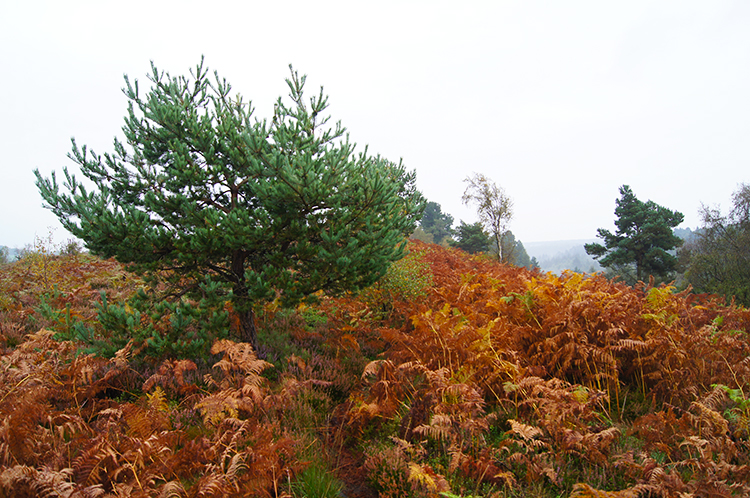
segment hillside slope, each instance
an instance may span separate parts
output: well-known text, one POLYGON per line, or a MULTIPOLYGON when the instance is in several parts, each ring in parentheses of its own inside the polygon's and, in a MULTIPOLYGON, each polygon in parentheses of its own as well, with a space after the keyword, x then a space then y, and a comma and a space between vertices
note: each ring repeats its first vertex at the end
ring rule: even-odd
MULTIPOLYGON (((222 339, 197 358, 153 358, 145 346, 131 341, 111 359, 79 353, 84 343, 59 340, 81 323, 96 325, 96 303, 103 294, 112 302, 122 302, 141 285, 114 262, 86 257, 15 263, 0 270, 0 496, 341 496, 576 496, 745 496, 750 494, 750 312, 713 298, 643 284, 633 288, 597 276, 564 273, 560 276, 508 266, 417 241, 381 282, 356 296, 318 296, 318 303, 283 311, 271 305, 259 310, 263 360, 245 345, 222 339)), ((99 345, 117 332, 98 325, 99 345)))

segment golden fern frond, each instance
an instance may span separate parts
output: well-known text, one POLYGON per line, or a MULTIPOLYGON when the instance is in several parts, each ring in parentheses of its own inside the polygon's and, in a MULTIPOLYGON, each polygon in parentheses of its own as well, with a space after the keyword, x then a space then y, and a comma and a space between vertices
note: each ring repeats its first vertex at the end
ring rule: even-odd
POLYGON ((443 441, 448 439, 451 432, 452 424, 452 418, 448 415, 440 414, 436 414, 432 417, 429 425, 421 425, 414 428, 413 432, 419 434, 426 436, 430 438, 443 441))
POLYGON ((433 492, 437 492, 437 484, 431 473, 426 471, 424 466, 414 462, 410 462, 408 468, 408 481, 424 486, 429 490, 433 492))
POLYGON ((148 395, 147 407, 143 407, 135 404, 128 404, 123 407, 122 411, 124 420, 127 425, 127 433, 131 436, 143 438, 147 438, 157 432, 169 429, 170 424, 169 419, 169 409, 161 391, 162 396, 154 396, 148 395))
POLYGON ((260 395, 254 397, 245 395, 244 389, 225 389, 205 397, 194 406, 203 414, 204 423, 214 426, 216 426, 226 419, 236 419, 241 411, 248 412, 252 412, 256 406, 263 401, 260 395))
POLYGON ((696 423, 711 429, 711 433, 716 436, 723 436, 729 433, 729 426, 728 422, 720 413, 701 402, 695 402, 691 403, 691 409, 695 408, 698 412, 696 423))
MULTIPOLYGON (((216 394, 204 398, 195 406, 203 415, 203 420, 205 424, 213 426, 219 425, 222 421, 228 418, 235 418, 238 416, 237 403, 237 398, 216 394)), ((226 394, 223 390, 222 393, 226 394)))
POLYGON ((639 493, 631 489, 628 489, 620 491, 608 491, 598 490, 585 483, 577 483, 574 487, 572 492, 569 498, 638 498, 639 493))
POLYGON ((247 343, 236 343, 227 339, 222 339, 215 342, 210 350, 212 354, 224 353, 224 357, 213 366, 216 368, 220 368, 225 374, 229 374, 234 371, 239 371, 247 375, 258 375, 265 369, 273 366, 271 363, 258 359, 256 354, 251 345, 247 343))
POLYGON ((161 387, 157 387, 155 391, 146 395, 147 399, 147 407, 151 410, 169 413, 170 411, 169 405, 168 405, 165 393, 161 387))
POLYGON ((515 420, 511 419, 507 421, 511 424, 511 430, 507 432, 511 432, 520 436, 526 441, 528 442, 534 439, 535 437, 543 435, 543 431, 537 427, 521 423, 515 420))

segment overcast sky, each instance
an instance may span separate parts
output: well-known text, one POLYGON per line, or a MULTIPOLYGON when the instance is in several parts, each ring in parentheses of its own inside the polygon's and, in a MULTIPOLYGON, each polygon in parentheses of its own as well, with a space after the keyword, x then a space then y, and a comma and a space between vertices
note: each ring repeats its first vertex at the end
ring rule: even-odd
POLYGON ((593 238, 598 227, 613 228, 615 203, 620 185, 629 184, 639 199, 650 200, 686 215, 682 227, 698 227, 700 203, 728 208, 738 183, 750 181, 750 1, 492 1, 482 2, 394 1, 263 1, 29 1, 3 2, 0 11, 1 112, 0 245, 22 247, 56 226, 55 239, 69 238, 43 204, 34 183, 34 167, 46 174, 74 165, 67 157, 71 137, 101 153, 112 150, 112 139, 120 135, 127 102, 121 91, 124 73, 145 83, 151 62, 174 75, 185 74, 205 55, 210 70, 216 70, 255 107, 258 118, 269 117, 276 97, 285 95, 289 64, 308 76, 309 95, 322 85, 330 98, 329 114, 348 128, 352 141, 417 171, 419 189, 458 221, 475 222, 474 210, 461 204, 465 176, 481 171, 505 189, 515 202, 512 230, 522 242, 593 238))

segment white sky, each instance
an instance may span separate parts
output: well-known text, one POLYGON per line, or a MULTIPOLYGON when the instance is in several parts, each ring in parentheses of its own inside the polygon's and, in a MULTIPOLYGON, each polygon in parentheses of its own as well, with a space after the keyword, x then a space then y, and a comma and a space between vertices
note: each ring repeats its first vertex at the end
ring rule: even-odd
MULTIPOLYGON (((475 171, 489 176, 515 200, 515 215, 510 228, 522 242, 593 238, 598 227, 612 228, 619 185, 629 184, 639 198, 685 213, 684 227, 697 227, 700 204, 729 206, 737 185, 750 179, 750 1, 488 1, 484 2, 392 1, 126 1, 26 1, 0 4, 0 147, 0 245, 21 247, 60 224, 44 209, 31 172, 38 167, 45 175, 73 164, 67 157, 71 136, 101 153, 112 150, 112 138, 120 136, 127 103, 121 91, 124 73, 145 83, 150 61, 174 75, 185 74, 205 55, 207 64, 256 107, 256 117, 269 117, 276 97, 287 94, 288 63, 307 75, 309 96, 323 86, 330 99, 329 113, 347 127, 354 142, 417 171, 419 189, 458 221, 477 221, 473 209, 461 205, 465 177, 475 171)), ((70 236, 58 227, 54 237, 62 241, 70 236)))

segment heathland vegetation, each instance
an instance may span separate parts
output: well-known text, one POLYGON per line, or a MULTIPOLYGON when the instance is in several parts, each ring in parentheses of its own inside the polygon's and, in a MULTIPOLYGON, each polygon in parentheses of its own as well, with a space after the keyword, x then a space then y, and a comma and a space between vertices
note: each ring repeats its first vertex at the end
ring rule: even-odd
POLYGON ((383 279, 356 295, 318 295, 317 303, 285 309, 272 302, 258 309, 259 352, 227 338, 240 320, 228 299, 221 310, 230 329, 203 327, 181 308, 153 314, 139 312, 130 304, 145 283, 116 262, 81 253, 60 257, 39 249, 0 271, 0 496, 497 496, 746 496, 750 491, 750 311, 714 297, 645 284, 630 286, 597 275, 541 273, 435 245, 411 242, 406 257, 392 265, 383 279), (165 345, 176 329, 182 330, 181 347, 174 351, 165 345))

